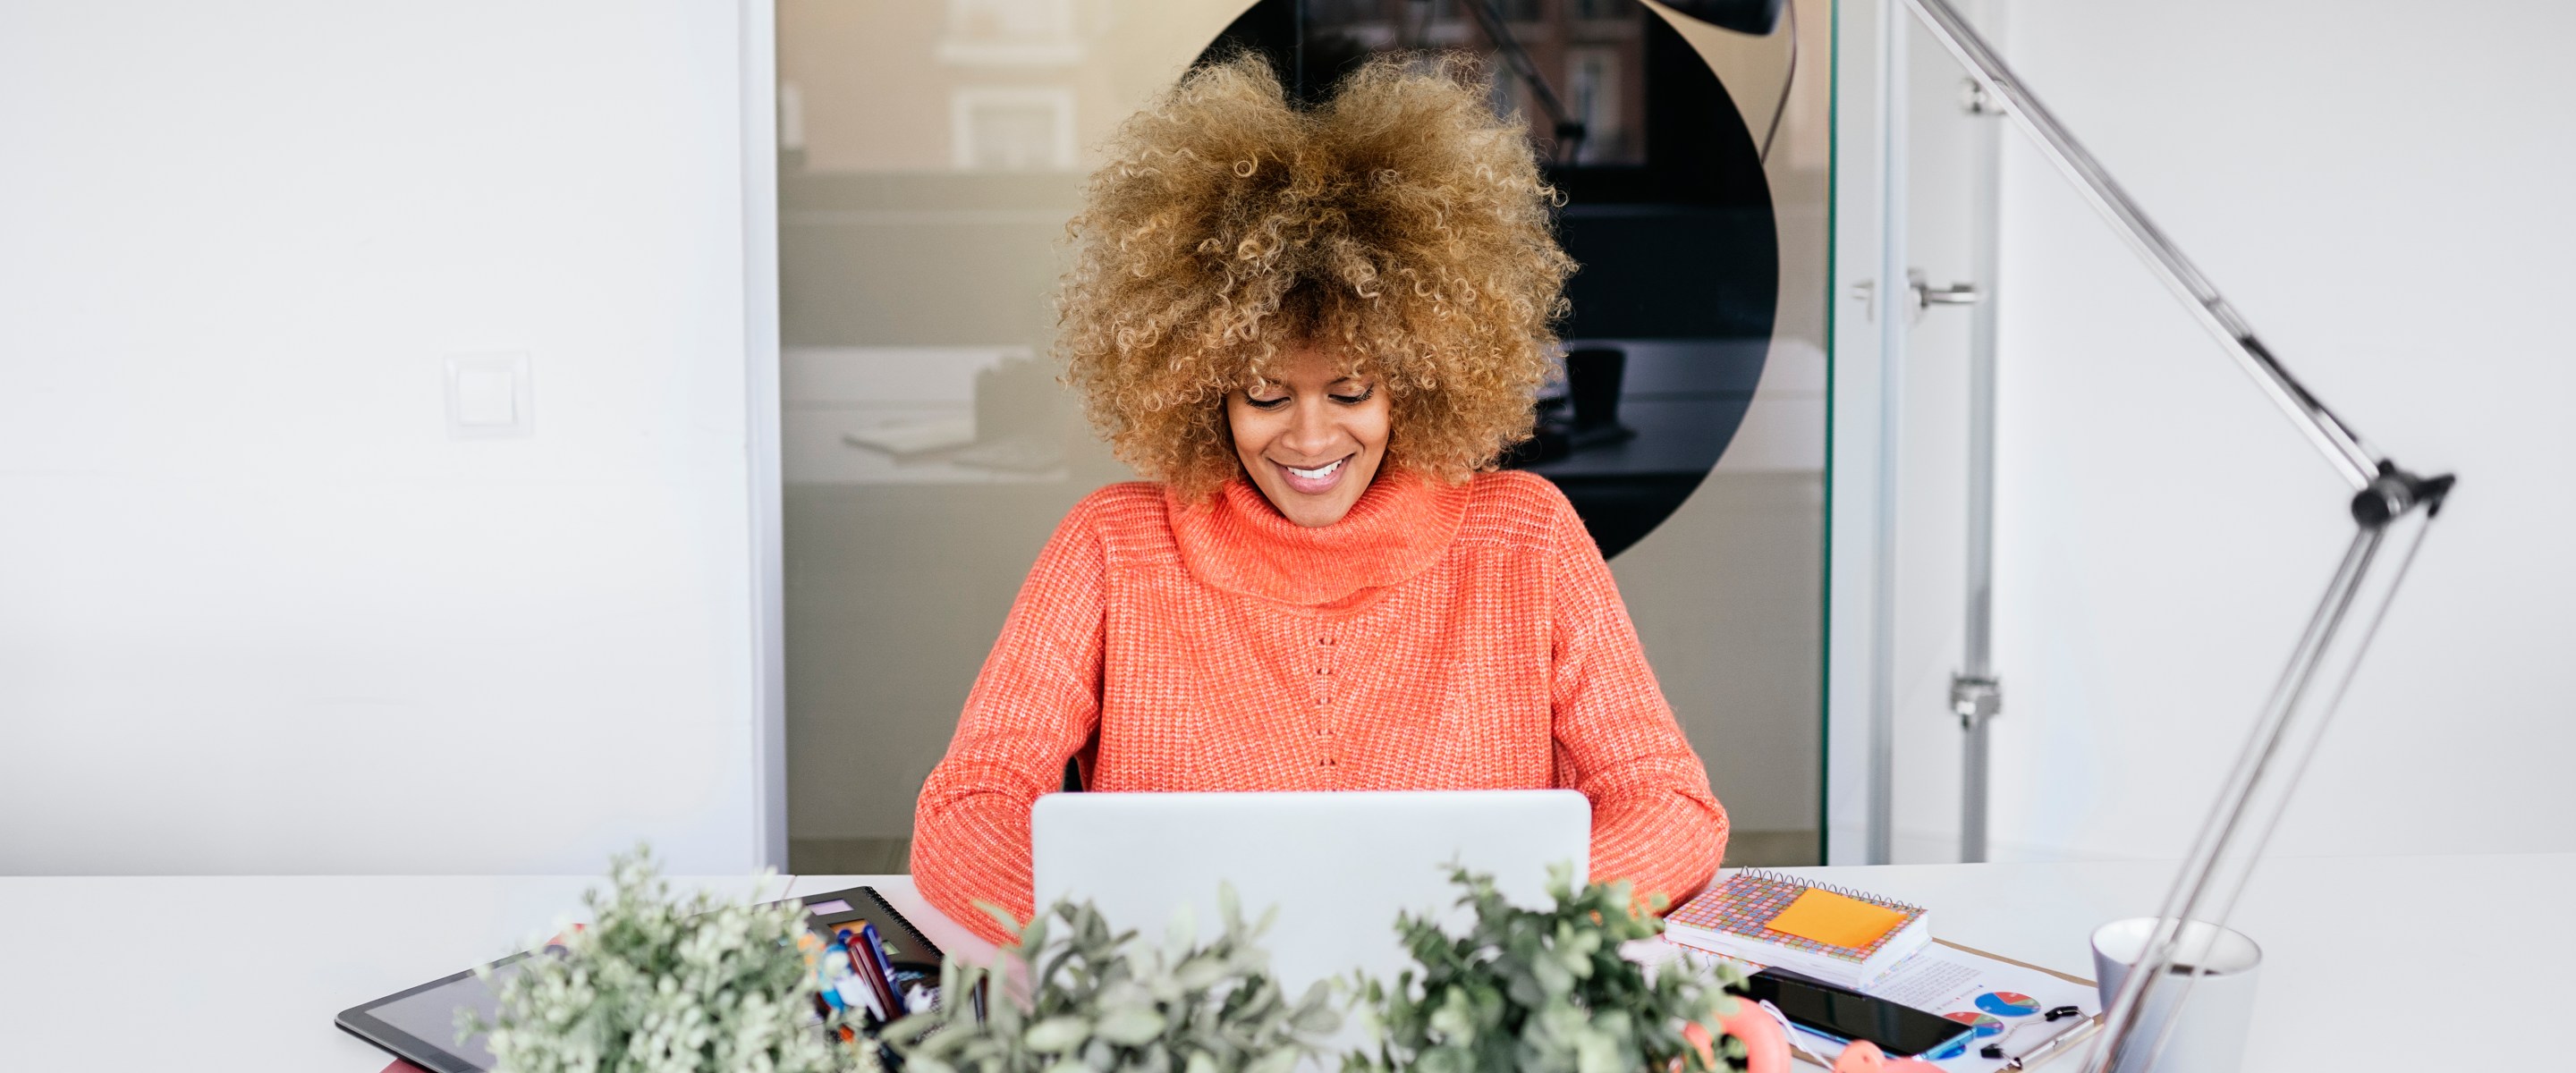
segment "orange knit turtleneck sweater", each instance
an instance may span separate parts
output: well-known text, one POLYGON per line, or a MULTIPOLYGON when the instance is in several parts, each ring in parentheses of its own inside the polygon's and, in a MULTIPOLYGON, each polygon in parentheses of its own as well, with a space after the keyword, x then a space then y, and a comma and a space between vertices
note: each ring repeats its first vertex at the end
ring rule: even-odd
POLYGON ((1680 901, 1699 891, 1720 863, 1727 821, 1648 667, 1607 566, 1569 502, 1546 480, 1522 473, 1485 474, 1453 487, 1390 469, 1336 525, 1307 529, 1287 521, 1243 478, 1194 506, 1144 482, 1106 486, 1076 506, 1043 549, 971 691, 950 749, 920 791, 910 867, 929 904, 997 942, 1005 936, 973 903, 991 902, 1026 920, 1033 910, 1029 813, 1035 798, 1057 788, 1066 759, 1086 753, 1088 787, 1102 791, 1190 791, 1576 788, 1593 803, 1590 873, 1680 901))

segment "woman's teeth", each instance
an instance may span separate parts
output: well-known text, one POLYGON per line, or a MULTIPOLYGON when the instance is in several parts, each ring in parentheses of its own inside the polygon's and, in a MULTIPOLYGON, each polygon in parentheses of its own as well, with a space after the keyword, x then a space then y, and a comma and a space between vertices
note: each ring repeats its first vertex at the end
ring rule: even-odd
POLYGON ((1319 480, 1334 474, 1347 458, 1333 462, 1323 467, 1310 470, 1293 467, 1285 467, 1289 473, 1299 478, 1309 480, 1319 480))

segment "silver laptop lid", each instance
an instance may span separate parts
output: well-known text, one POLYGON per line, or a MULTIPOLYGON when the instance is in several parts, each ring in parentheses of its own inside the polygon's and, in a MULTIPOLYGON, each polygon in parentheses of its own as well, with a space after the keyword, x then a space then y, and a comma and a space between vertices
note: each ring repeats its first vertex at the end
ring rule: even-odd
POLYGON ((1590 815, 1588 799, 1573 790, 1502 791, 1158 793, 1070 793, 1042 796, 1032 810, 1035 896, 1041 908, 1061 897, 1092 900, 1114 928, 1138 930, 1147 942, 1160 941, 1179 907, 1188 904, 1204 940, 1218 932, 1217 889, 1230 880, 1249 920, 1276 904, 1280 914, 1266 938, 1275 976, 1292 997, 1317 980, 1362 969, 1391 981, 1409 961, 1393 927, 1398 911, 1435 912, 1453 932, 1467 922, 1449 875, 1452 862, 1494 876, 1501 894, 1519 906, 1544 907, 1549 866, 1570 863, 1577 885, 1587 880, 1590 815))

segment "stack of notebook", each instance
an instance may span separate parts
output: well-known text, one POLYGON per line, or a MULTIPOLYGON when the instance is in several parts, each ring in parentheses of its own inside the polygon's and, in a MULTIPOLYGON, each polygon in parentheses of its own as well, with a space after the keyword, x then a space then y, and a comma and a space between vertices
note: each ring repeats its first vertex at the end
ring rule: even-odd
POLYGON ((1756 869, 1738 871, 1667 916, 1665 936, 1671 942, 1762 966, 1779 968, 1857 990, 1875 982, 1931 940, 1927 913, 1923 908, 1844 889, 1811 884, 1787 875, 1756 869))

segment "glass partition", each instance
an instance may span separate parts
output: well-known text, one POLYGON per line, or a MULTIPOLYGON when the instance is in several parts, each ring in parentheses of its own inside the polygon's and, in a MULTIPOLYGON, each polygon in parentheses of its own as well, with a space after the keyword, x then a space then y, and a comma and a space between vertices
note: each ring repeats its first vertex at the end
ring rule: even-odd
POLYGON ((1027 569, 1065 511, 1096 486, 1133 477, 1087 431, 1049 356, 1062 237, 1096 145, 1135 107, 1212 49, 1260 50, 1307 96, 1374 51, 1440 49, 1477 53, 1495 73, 1494 107, 1523 115, 1565 198, 1560 239, 1583 267, 1570 284, 1563 374, 1541 402, 1541 433, 1512 459, 1564 487, 1610 560, 1654 666, 1736 827, 1729 863, 1814 863, 1819 857, 1831 0, 1782 4, 1767 24, 1728 29, 1637 0, 962 0, 901 5, 785 0, 778 5, 784 508, 790 867, 801 872, 903 871, 915 793, 937 759, 1027 569))

